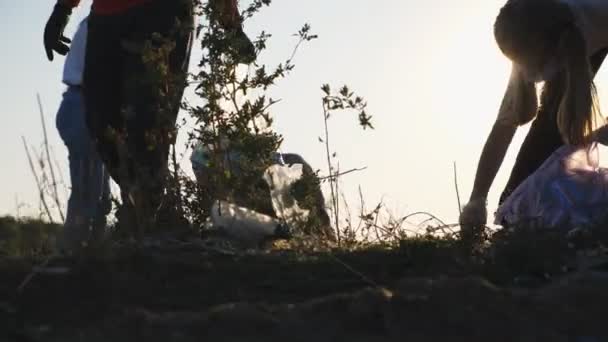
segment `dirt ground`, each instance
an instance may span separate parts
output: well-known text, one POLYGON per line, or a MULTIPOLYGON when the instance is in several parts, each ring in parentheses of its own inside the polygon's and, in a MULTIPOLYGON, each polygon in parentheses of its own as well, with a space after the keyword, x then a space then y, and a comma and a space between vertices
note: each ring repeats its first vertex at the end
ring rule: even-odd
POLYGON ((372 248, 353 252, 311 253, 280 250, 261 252, 231 250, 198 242, 157 244, 138 249, 124 248, 113 250, 112 256, 70 260, 52 260, 44 274, 37 274, 20 293, 16 290, 35 264, 31 261, 14 258, 0 259, 0 341, 234 341, 459 341, 608 341, 608 331, 605 322, 608 300, 608 273, 599 268, 572 271, 547 279, 535 280, 531 278, 517 286, 512 282, 490 281, 484 271, 470 266, 453 248, 436 246, 432 253, 420 247, 372 248))

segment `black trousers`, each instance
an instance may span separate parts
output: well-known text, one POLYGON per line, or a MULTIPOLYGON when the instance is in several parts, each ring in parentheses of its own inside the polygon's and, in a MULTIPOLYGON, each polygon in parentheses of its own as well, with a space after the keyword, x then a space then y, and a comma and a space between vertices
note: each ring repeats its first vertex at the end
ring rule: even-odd
POLYGON ((166 181, 169 150, 170 145, 175 139, 175 124, 186 82, 193 25, 192 0, 154 0, 118 15, 90 15, 89 22, 84 77, 84 89, 87 125, 95 142, 100 155, 113 179, 118 183, 124 196, 135 184, 149 195, 149 200, 161 200, 166 181))
MULTIPOLYGON (((563 93, 566 80, 565 72, 560 72, 553 81, 546 84, 541 97, 541 104, 536 118, 533 122, 518 154, 513 168, 506 186, 500 197, 500 204, 529 176, 537 170, 552 153, 564 144, 557 125, 557 114, 563 93)), ((598 71, 608 53, 608 49, 603 49, 592 56, 590 60, 592 71, 595 75, 598 71)))

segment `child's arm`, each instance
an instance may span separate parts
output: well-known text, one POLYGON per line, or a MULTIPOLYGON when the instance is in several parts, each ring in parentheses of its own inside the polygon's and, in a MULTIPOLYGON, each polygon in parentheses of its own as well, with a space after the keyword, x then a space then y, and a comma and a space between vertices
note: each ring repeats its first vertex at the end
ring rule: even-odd
POLYGON ((537 107, 536 91, 533 83, 526 82, 517 69, 513 68, 510 80, 500 108, 499 114, 482 151, 478 165, 474 184, 469 203, 464 208, 460 220, 461 224, 471 226, 484 225, 486 220, 485 213, 486 199, 492 184, 501 165, 518 126, 527 123, 535 116, 537 107))
POLYGON ((537 101, 534 83, 525 81, 517 67, 514 65, 511 75, 508 86, 501 105, 497 119, 487 140, 481 155, 478 167, 473 190, 471 196, 471 200, 485 199, 499 168, 503 161, 508 148, 518 127, 532 120, 536 114, 537 108, 537 101))
POLYGON ((490 188, 503 161, 509 146, 518 126, 506 125, 496 122, 493 127, 487 139, 479 160, 473 188, 470 199, 471 201, 480 200, 485 200, 489 192, 490 188))

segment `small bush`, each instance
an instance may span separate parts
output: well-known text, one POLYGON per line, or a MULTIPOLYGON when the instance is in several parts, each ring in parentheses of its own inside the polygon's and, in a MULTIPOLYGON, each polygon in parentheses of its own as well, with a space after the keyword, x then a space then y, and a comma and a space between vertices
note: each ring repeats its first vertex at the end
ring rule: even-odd
POLYGON ((12 216, 0 217, 0 255, 6 256, 27 257, 37 257, 50 254, 53 251, 56 239, 61 230, 61 226, 57 224, 53 224, 45 222, 39 219, 25 218, 27 219, 16 219, 12 216))

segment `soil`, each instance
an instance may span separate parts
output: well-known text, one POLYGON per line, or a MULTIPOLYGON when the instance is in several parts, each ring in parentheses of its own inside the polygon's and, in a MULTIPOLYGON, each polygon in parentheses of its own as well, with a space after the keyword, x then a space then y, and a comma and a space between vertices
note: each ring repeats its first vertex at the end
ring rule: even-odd
POLYGON ((371 248, 348 252, 308 252, 280 249, 249 251, 228 248, 199 241, 183 242, 155 242, 142 248, 118 247, 102 256, 73 259, 52 259, 44 273, 36 274, 20 292, 16 290, 38 261, 13 258, 0 259, 0 341, 181 341, 291 341, 582 341, 608 341, 605 316, 608 311, 608 273, 600 269, 587 268, 517 286, 512 282, 491 282, 482 269, 473 267, 454 248, 437 246, 432 253, 411 247, 393 248, 371 248))

